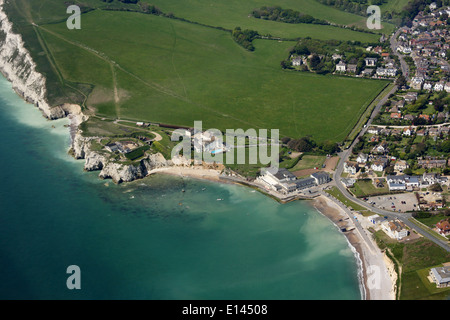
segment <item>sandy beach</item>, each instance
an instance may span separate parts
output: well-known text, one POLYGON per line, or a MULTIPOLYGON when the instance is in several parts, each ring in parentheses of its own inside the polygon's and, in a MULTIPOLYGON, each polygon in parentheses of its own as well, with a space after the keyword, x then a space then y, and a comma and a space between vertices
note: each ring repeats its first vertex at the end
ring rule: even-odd
POLYGON ((184 167, 186 166, 173 166, 171 167, 166 167, 162 168, 154 169, 149 172, 150 175, 160 173, 173 175, 183 177, 187 177, 200 179, 213 181, 218 182, 224 182, 220 178, 221 170, 215 169, 211 169, 200 166, 184 167))
MULTIPOLYGON (((359 261, 361 270, 360 276, 363 287, 362 290, 363 299, 368 300, 395 300, 395 291, 396 275, 393 264, 368 236, 362 236, 361 232, 369 232, 366 230, 360 231, 361 226, 350 231, 343 232, 347 238, 350 246, 354 248, 356 257, 359 261)), ((322 195, 312 201, 315 208, 332 221, 339 229, 344 228, 350 229, 356 226, 348 212, 347 212, 331 199, 322 195)))

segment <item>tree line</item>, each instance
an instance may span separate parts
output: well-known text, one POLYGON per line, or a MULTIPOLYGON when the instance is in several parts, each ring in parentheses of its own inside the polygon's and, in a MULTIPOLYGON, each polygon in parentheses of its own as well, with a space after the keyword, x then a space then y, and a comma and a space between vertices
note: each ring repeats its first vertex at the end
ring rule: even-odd
POLYGON ((246 49, 250 51, 254 51, 256 49, 253 45, 252 41, 258 37, 259 37, 259 33, 256 31, 247 29, 243 30, 239 27, 236 27, 232 32, 232 36, 235 41, 240 45, 246 49))
POLYGON ((314 18, 310 15, 304 14, 298 11, 290 9, 284 9, 278 6, 273 6, 269 7, 264 5, 263 7, 259 8, 253 10, 252 15, 253 17, 268 20, 287 23, 296 24, 300 23, 315 24, 319 24, 328 25, 329 23, 328 21, 314 18))

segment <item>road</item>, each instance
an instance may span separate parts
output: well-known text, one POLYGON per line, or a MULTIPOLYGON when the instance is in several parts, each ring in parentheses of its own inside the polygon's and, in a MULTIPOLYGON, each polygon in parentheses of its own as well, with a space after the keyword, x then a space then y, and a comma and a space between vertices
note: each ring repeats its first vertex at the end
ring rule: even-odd
POLYGON ((399 28, 390 39, 390 45, 393 52, 399 59, 401 67, 402 72, 407 81, 410 80, 409 68, 407 63, 405 61, 402 54, 401 54, 397 51, 398 45, 397 37, 401 32, 399 28))
MULTIPOLYGON (((356 143, 358 142, 358 138, 364 135, 371 124, 374 118, 379 112, 381 108, 387 100, 389 96, 397 91, 397 86, 393 86, 395 87, 382 98, 374 109, 367 123, 350 146, 339 154, 340 160, 336 168, 334 175, 333 183, 341 192, 346 198, 382 216, 386 216, 390 218, 396 218, 412 229, 414 229, 423 236, 445 249, 446 251, 450 252, 450 247, 447 241, 439 239, 430 234, 426 229, 411 222, 410 219, 412 218, 411 213, 402 213, 389 211, 374 207, 362 200, 357 198, 350 194, 346 188, 342 183, 341 178, 343 172, 344 162, 348 160, 356 143)), ((398 55, 402 64, 402 72, 408 80, 409 74, 409 70, 401 55, 398 55)), ((392 48, 396 53, 397 43, 396 38, 397 38, 399 31, 398 31, 390 38, 392 48)))

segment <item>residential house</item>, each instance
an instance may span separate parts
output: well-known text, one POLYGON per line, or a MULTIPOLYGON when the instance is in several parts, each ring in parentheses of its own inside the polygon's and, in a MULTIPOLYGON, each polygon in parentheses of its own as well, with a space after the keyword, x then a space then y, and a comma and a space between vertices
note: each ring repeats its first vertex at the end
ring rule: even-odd
POLYGON ((392 112, 394 113, 391 113, 390 118, 393 119, 401 119, 402 117, 401 113, 396 112, 392 112))
POLYGON ((443 168, 446 166, 446 162, 448 162, 444 159, 421 159, 417 161, 419 166, 420 166, 423 168, 429 168, 427 169, 436 168, 443 168))
POLYGON ((409 166, 406 161, 402 160, 397 160, 394 166, 394 170, 399 172, 403 172, 405 169, 409 168, 409 166))
POLYGON ((369 127, 367 132, 371 134, 379 134, 379 133, 381 129, 377 127, 369 127))
POLYGON ((346 161, 345 163, 344 161, 344 166, 343 168, 345 173, 356 174, 357 170, 357 163, 350 161, 346 161))
POLYGON ((450 233, 450 221, 448 220, 440 220, 436 225, 436 231, 441 234, 445 236, 449 235, 450 233))
POLYGON ((444 87, 444 90, 449 93, 450 93, 450 82, 447 82, 444 87))
POLYGON ((377 58, 365 58, 365 62, 366 66, 371 67, 375 67, 377 63, 378 59, 377 61, 377 58))
POLYGON ((388 152, 388 145, 386 141, 383 141, 382 143, 375 147, 374 147, 373 151, 380 154, 384 154, 388 152))
POLYGON ((302 61, 301 57, 297 57, 293 59, 292 60, 292 65, 294 66, 298 66, 302 65, 303 62, 302 61))
POLYGON ((408 136, 412 136, 410 135, 414 134, 414 129, 411 127, 406 127, 408 128, 404 128, 403 131, 403 135, 408 136))
POLYGON ((356 179, 350 178, 341 178, 341 182, 343 183, 346 188, 350 188, 354 186, 354 184, 356 181, 356 179))
POLYGON ((360 153, 357 158, 356 160, 358 164, 363 164, 367 162, 369 158, 369 155, 368 154, 360 153))
POLYGON ((417 92, 408 92, 405 96, 404 98, 406 102, 411 103, 417 100, 417 96, 418 96, 417 92))
POLYGON ((444 89, 444 84, 440 82, 439 82, 435 84, 433 88, 434 91, 443 91, 444 89))
POLYGON ((441 182, 441 179, 440 174, 436 173, 424 173, 422 177, 422 185, 426 186, 427 185, 433 185, 433 184, 441 182))
POLYGON ((336 71, 341 72, 345 72, 346 70, 346 64, 342 61, 341 61, 337 64, 336 65, 336 71))
POLYGON ((373 69, 365 68, 367 69, 364 69, 361 73, 362 76, 372 76, 373 72, 373 69))
POLYGON ((372 162, 371 169, 378 172, 382 172, 388 165, 389 161, 387 158, 383 157, 382 157, 372 162))
POLYGON ((348 64, 347 69, 348 72, 351 73, 356 73, 357 69, 357 65, 355 64, 348 64))
POLYGON ((421 77, 413 77, 411 80, 410 84, 413 89, 417 90, 421 90, 424 82, 424 79, 421 77))
POLYGON ((431 91, 433 88, 433 84, 430 82, 425 82, 423 86, 423 89, 426 90, 431 91))
MULTIPOLYGON (((428 123, 430 120, 430 116, 426 114, 422 114, 418 116, 420 117, 418 118, 421 118, 427 121, 428 123)), ((430 132, 429 133, 430 135, 430 132)))

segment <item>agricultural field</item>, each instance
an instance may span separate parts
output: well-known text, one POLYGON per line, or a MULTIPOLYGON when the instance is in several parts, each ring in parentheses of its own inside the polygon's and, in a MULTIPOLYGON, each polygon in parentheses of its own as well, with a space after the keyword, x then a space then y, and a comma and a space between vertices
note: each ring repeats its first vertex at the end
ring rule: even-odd
MULTIPOLYGON (((49 0, 38 3, 22 0, 17 0, 26 10, 14 16, 17 21, 23 21, 19 25, 38 60, 38 64, 49 81, 48 89, 50 97, 65 98, 84 105, 86 113, 107 118, 163 123, 191 127, 195 120, 203 120, 203 129, 214 128, 222 130, 229 128, 279 129, 280 136, 299 137, 308 135, 317 141, 331 140, 337 142, 344 140, 366 109, 368 105, 386 85, 386 81, 357 79, 349 77, 325 76, 280 69, 280 61, 284 60, 295 43, 294 41, 254 40, 255 52, 250 52, 239 46, 227 31, 162 16, 122 11, 92 10, 82 14, 82 30, 69 30, 59 8, 64 8, 63 1, 49 0), (37 21, 37 26, 25 22, 37 21)), ((319 28, 322 35, 332 38, 339 37, 321 28, 335 28, 341 37, 346 37, 346 31, 363 37, 375 35, 328 26, 300 24, 292 25, 270 21, 258 21, 258 23, 272 24, 287 37, 289 32, 282 28, 319 28)), ((189 20, 188 2, 172 1, 160 3, 162 11, 170 11, 189 20)), ((228 25, 221 25, 220 16, 227 16, 227 10, 217 17, 211 11, 208 15, 199 11, 197 15, 214 17, 217 26, 234 28, 240 21, 236 20, 228 25)), ((83 3, 87 6, 101 8, 105 2, 90 0, 83 3)), ((251 10, 263 4, 255 0, 244 8, 251 10)), ((234 3, 229 8, 236 6, 236 12, 243 11, 243 4, 234 3)), ((347 16, 335 9, 337 19, 347 16)), ((191 1, 192 9, 202 1, 191 1)), ((278 3, 287 7, 295 2, 278 3)), ((199 23, 208 24, 213 21, 203 20, 199 23)), ((310 36, 317 36, 313 32, 305 31, 310 36)), ((330 8, 324 6, 323 16, 330 8)), ((253 26, 240 24, 243 28, 253 26)), ((255 27, 261 34, 265 31, 255 27)), ((317 12, 316 18, 323 18, 317 12)))

